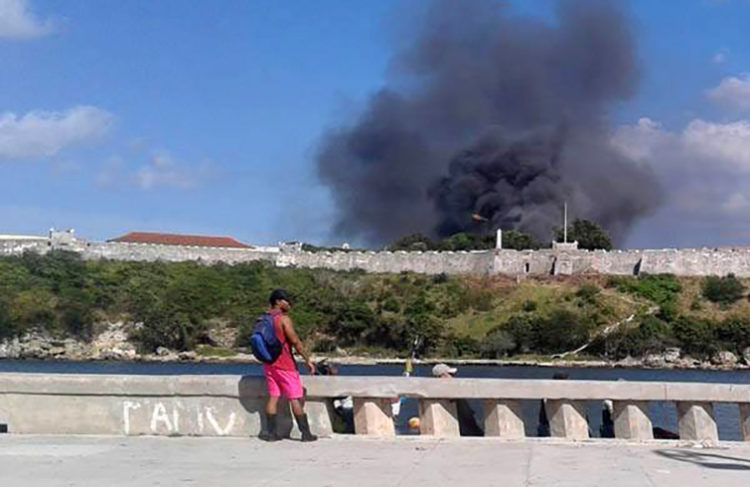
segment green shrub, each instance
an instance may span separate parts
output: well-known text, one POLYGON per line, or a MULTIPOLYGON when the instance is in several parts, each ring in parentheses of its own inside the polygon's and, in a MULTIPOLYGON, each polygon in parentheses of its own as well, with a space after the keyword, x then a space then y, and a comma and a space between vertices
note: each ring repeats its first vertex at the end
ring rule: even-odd
POLYGON ((745 290, 744 285, 732 274, 723 277, 711 276, 707 277, 703 280, 702 287, 702 293, 705 298, 712 302, 727 306, 732 304, 742 298, 745 290))
POLYGON ((515 350, 517 346, 512 334, 504 329, 500 328, 494 330, 485 337, 480 346, 481 354, 483 358, 496 359, 505 357, 515 350))
POLYGON ((536 345, 536 337, 535 322, 540 318, 536 315, 518 314, 510 317, 503 327, 511 336, 515 345, 513 352, 523 354, 528 353, 535 349, 536 345))
POLYGON ((674 303, 682 288, 680 283, 675 276, 668 274, 659 274, 657 275, 642 275, 637 278, 621 277, 611 278, 609 282, 621 292, 625 292, 643 297, 657 304, 662 305, 669 303, 674 303))
POLYGON ((709 321, 685 316, 681 316, 672 323, 672 329, 673 335, 683 350, 688 353, 701 357, 706 357, 716 351, 717 347, 714 338, 714 324, 709 321))
POLYGON ((577 290, 575 294, 578 299, 584 304, 593 305, 597 303, 597 298, 602 290, 597 285, 589 283, 586 283, 577 290))
POLYGON ((480 350, 480 344, 476 339, 466 336, 458 336, 451 334, 443 338, 443 343, 440 350, 440 355, 442 356, 454 358, 467 357, 473 357, 479 354, 480 350))
POLYGON ((582 345, 588 341, 593 324, 584 317, 566 310, 555 310, 547 317, 534 320, 534 332, 535 344, 534 349, 542 353, 559 353, 572 350, 582 345))
POLYGON ((722 349, 733 351, 740 354, 745 348, 750 346, 750 322, 747 318, 739 317, 730 317, 715 325, 713 329, 716 339, 722 349))
POLYGON ((604 348, 605 355, 615 358, 623 358, 627 356, 639 357, 651 353, 657 353, 662 351, 667 347, 676 344, 668 324, 654 316, 646 316, 637 327, 621 330, 601 339, 598 345, 604 348))

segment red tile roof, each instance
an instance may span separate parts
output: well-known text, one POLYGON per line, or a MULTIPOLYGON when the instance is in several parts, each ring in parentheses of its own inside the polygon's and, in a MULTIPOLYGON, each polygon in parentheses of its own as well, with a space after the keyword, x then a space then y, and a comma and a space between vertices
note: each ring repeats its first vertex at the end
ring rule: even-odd
POLYGON ((168 245, 214 247, 241 248, 253 248, 230 237, 200 236, 143 232, 132 232, 122 236, 108 241, 113 242, 134 243, 168 245))

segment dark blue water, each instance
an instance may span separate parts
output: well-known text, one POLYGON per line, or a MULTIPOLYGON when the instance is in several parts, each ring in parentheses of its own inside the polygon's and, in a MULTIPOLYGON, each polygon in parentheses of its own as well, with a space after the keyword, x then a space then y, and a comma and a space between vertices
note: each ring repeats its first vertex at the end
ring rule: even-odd
MULTIPOLYGON (((522 366, 460 366, 457 377, 485 378, 548 379, 556 372, 567 372, 572 380, 608 380, 692 382, 750 384, 750 371, 644 370, 640 369, 586 368, 557 368, 522 366)), ((173 363, 32 361, 0 360, 0 372, 43 373, 175 375, 186 374, 209 375, 263 375, 259 365, 230 363, 173 363)), ((737 441, 740 437, 738 405, 733 404, 715 404, 715 413, 721 439, 737 441)), ((400 376, 404 370, 402 365, 340 365, 340 375, 400 376)), ((650 416, 654 425, 673 431, 677 431, 676 409, 673 403, 653 402, 650 406, 650 416)), ((523 405, 527 435, 535 436, 539 407, 538 401, 524 401, 523 405)), ((588 405, 588 414, 592 436, 598 436, 601 422, 601 403, 592 400, 588 405)), ((406 423, 409 417, 418 415, 416 400, 404 399, 398 426, 402 434, 407 432, 406 423)), ((415 366, 414 376, 430 376, 431 366, 415 366)), ((473 402, 478 418, 482 416, 481 403, 473 402)))

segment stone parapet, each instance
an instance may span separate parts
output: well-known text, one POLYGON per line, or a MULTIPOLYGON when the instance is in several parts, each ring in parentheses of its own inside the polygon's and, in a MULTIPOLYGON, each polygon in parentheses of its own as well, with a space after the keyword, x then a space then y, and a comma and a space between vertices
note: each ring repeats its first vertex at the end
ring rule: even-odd
MULTIPOLYGON (((388 438, 396 434, 390 405, 395 397, 410 397, 420 401, 421 433, 445 437, 457 436, 459 430, 454 398, 483 400, 485 435, 509 439, 524 438, 524 425, 519 400, 545 400, 552 436, 575 440, 586 439, 589 434, 584 401, 612 400, 615 435, 619 438, 638 441, 652 439, 648 408, 648 401, 669 401, 677 404, 680 436, 684 440, 718 441, 718 434, 713 414, 713 403, 733 403, 739 406, 740 430, 744 438, 750 441, 750 385, 685 383, 479 379, 436 380, 431 378, 395 377, 304 377, 310 423, 319 435, 331 434, 332 398, 352 395, 354 402, 354 421, 357 434, 388 438)), ((257 435, 263 424, 263 408, 266 400, 265 383, 261 377, 241 376, 136 376, 45 374, 0 374, 0 427, 12 433, 235 436, 257 435)), ((296 436, 287 405, 282 405, 280 421, 285 432, 296 436)))

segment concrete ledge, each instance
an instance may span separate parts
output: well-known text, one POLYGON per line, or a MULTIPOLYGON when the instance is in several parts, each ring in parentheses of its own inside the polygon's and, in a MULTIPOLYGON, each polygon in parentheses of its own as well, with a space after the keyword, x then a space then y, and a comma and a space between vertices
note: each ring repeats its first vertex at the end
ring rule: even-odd
MULTIPOLYGON (((750 399, 750 385, 699 383, 673 383, 617 381, 577 381, 497 379, 456 379, 449 381, 437 381, 432 378, 352 376, 342 377, 307 377, 303 379, 309 397, 332 397, 343 396, 385 398, 397 397, 459 399, 550 399, 636 401, 675 401, 743 403, 750 399)), ((0 374, 0 394, 9 393, 36 395, 61 395, 182 396, 265 397, 265 385, 261 377, 249 376, 166 376, 39 374, 12 374, 0 374)))
MULTIPOLYGON (((615 434, 620 439, 649 440, 651 432, 647 400, 677 401, 680 435, 685 440, 719 440, 713 416, 713 402, 739 403, 741 434, 750 441, 750 385, 676 383, 481 379, 459 379, 441 381, 430 378, 378 377, 304 377, 310 422, 315 432, 323 436, 331 434, 331 398, 345 396, 354 397, 355 430, 360 434, 383 437, 396 435, 390 406, 394 397, 412 397, 421 400, 422 433, 437 436, 456 436, 458 427, 453 398, 482 399, 485 405, 485 426, 487 435, 511 439, 523 438, 524 427, 519 399, 545 399, 552 436, 579 440, 589 437, 584 405, 586 400, 614 400, 615 434)), ((264 378, 253 376, 137 376, 41 374, 0 374, 0 423, 7 424, 10 433, 73 434, 256 436, 261 429, 266 393, 264 378)), ((298 435, 284 402, 281 411, 280 423, 284 432, 298 435)))

